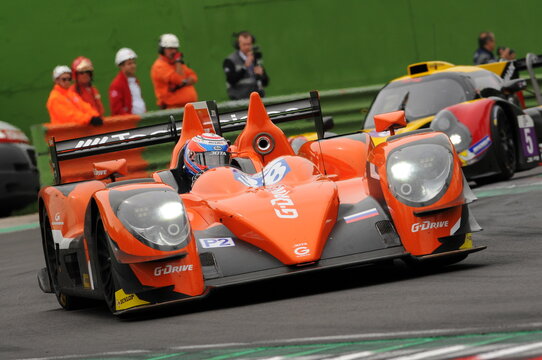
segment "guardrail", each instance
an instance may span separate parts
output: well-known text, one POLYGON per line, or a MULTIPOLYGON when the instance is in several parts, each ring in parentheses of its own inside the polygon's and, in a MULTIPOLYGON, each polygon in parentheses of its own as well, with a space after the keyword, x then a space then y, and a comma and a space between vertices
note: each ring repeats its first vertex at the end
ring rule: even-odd
MULTIPOLYGON (((104 124, 100 127, 65 124, 60 125, 42 124, 31 126, 31 132, 33 144, 36 148, 38 169, 40 173, 41 186, 53 184, 53 175, 50 163, 48 143, 53 136, 57 141, 73 138, 92 135, 166 122, 172 114, 175 119, 182 119, 183 109, 179 108, 149 112, 139 116, 117 116, 104 118, 104 124)), ((366 112, 376 94, 383 85, 375 85, 363 87, 320 91, 320 98, 323 114, 327 116, 332 116, 336 125, 355 126, 361 128, 366 112)), ((151 147, 141 150, 129 150, 129 153, 119 153, 111 154, 112 157, 129 157, 129 171, 143 174, 147 171, 153 171, 166 168, 170 160, 172 145, 166 144, 151 147)), ((227 112, 248 107, 248 100, 239 100, 218 103, 219 112, 227 112)), ((273 104, 306 97, 308 93, 297 93, 284 96, 269 97, 264 99, 264 104, 273 104)), ((62 169, 63 177, 77 179, 77 175, 81 170, 77 161, 68 160, 72 163, 64 164, 62 169)), ((103 155, 100 160, 104 160, 103 155)))

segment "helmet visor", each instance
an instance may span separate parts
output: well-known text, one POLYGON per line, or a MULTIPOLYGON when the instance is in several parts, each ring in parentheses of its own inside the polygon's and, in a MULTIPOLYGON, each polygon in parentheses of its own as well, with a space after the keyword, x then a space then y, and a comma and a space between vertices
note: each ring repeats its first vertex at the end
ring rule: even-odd
POLYGON ((206 166, 209 169, 222 166, 226 166, 230 164, 230 153, 223 151, 209 151, 205 152, 199 152, 195 153, 194 162, 200 165, 206 166))

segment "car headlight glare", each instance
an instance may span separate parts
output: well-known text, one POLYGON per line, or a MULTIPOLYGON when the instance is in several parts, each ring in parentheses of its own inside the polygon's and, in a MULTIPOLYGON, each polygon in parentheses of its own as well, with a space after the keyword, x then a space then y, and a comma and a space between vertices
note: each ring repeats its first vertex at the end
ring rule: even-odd
POLYGON ((404 181, 408 181, 411 177, 414 170, 414 168, 412 164, 408 162, 397 162, 390 168, 393 177, 399 180, 404 181))
POLYGON ((391 191, 396 198, 410 206, 426 206, 437 201, 446 190, 451 178, 453 163, 453 155, 446 147, 435 144, 416 144, 396 150, 389 155, 387 162, 388 183, 391 191))
POLYGON ((174 219, 181 216, 185 210, 182 204, 183 203, 171 201, 173 202, 168 202, 161 205, 158 209, 158 213, 161 218, 165 220, 169 220, 174 219))
POLYGON ((450 140, 454 146, 460 145, 463 140, 461 137, 461 135, 457 134, 454 133, 449 136, 450 138, 450 140))
POLYGON ((186 215, 184 206, 177 194, 169 191, 152 191, 137 194, 126 199, 120 204, 117 211, 117 215, 120 220, 133 235, 148 246, 163 250, 175 250, 186 246, 190 232, 190 226, 186 215))
POLYGON ((472 139, 471 133, 467 127, 459 121, 451 111, 445 109, 438 112, 430 126, 433 130, 444 132, 450 139, 458 153, 459 153, 465 150, 470 146, 472 139))

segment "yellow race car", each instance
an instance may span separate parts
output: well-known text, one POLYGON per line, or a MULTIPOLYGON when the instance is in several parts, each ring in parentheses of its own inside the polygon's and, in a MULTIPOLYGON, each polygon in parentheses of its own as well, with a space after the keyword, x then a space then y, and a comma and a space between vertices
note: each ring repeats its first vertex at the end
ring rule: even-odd
POLYGON ((509 62, 501 62, 476 66, 458 66, 442 61, 432 61, 413 64, 408 66, 408 74, 393 80, 381 89, 371 106, 364 125, 364 130, 370 133, 376 143, 383 141, 389 136, 389 132, 375 132, 373 119, 375 115, 404 109, 408 123, 406 127, 397 131, 397 134, 414 131, 442 131, 449 136, 459 155, 467 179, 482 182, 511 178, 515 171, 528 169, 539 165, 542 145, 542 123, 541 108, 524 109, 521 91, 528 87, 524 79, 510 79, 517 76, 517 71, 525 68, 525 63, 522 59, 509 62))

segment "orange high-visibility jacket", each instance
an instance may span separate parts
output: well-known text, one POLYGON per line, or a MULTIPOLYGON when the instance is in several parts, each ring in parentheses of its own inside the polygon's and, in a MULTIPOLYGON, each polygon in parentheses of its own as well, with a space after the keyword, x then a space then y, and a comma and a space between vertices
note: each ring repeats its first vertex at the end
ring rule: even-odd
POLYGON ((78 94, 68 89, 63 88, 56 83, 49 96, 46 106, 49 112, 52 124, 72 123, 88 125, 92 117, 99 116, 98 112, 92 108, 89 104, 82 100, 78 94))
POLYGON ((195 72, 184 64, 182 65, 185 76, 182 76, 175 71, 175 63, 171 63, 165 56, 160 55, 158 59, 153 63, 151 70, 151 76, 158 105, 162 108, 166 108, 183 107, 186 103, 198 101, 197 93, 194 86, 188 85, 178 89, 174 89, 189 77, 193 79, 197 82, 198 78, 195 72))

